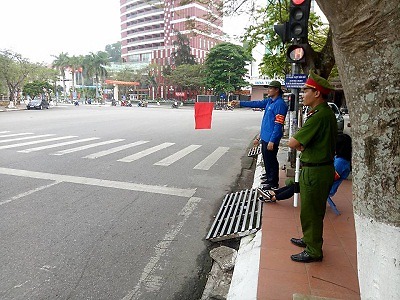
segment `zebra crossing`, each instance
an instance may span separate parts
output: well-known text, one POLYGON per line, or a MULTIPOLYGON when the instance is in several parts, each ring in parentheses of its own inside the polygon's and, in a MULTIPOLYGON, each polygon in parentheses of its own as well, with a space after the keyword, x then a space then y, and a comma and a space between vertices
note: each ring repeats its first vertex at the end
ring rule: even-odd
MULTIPOLYGON (((74 153, 78 153, 89 149, 94 152, 82 156, 83 159, 96 159, 129 149, 132 153, 116 160, 119 162, 126 163, 132 163, 143 158, 173 146, 177 144, 170 142, 163 142, 157 145, 153 145, 143 150, 137 152, 133 151, 135 147, 150 143, 150 141, 138 140, 140 141, 129 142, 124 139, 102 140, 98 137, 80 138, 74 135, 58 136, 55 134, 35 134, 31 132, 19 133, 13 133, 9 131, 0 131, 0 150, 11 149, 16 148, 18 153, 30 153, 40 151, 50 150, 49 155, 60 156, 74 153), (96 147, 104 146, 108 146, 109 144, 110 148, 104 150, 96 151, 96 147), (79 146, 69 147, 76 144, 82 144, 79 146)), ((168 155, 164 158, 154 163, 155 166, 167 167, 190 155, 203 146, 201 145, 193 144, 176 151, 173 155, 168 155)), ((219 159, 229 151, 229 147, 218 147, 195 165, 192 169, 208 171, 219 159)))

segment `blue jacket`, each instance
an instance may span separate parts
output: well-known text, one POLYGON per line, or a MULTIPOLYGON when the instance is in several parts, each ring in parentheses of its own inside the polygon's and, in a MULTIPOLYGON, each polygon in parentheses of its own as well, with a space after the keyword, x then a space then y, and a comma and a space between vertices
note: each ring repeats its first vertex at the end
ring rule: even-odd
POLYGON ((262 120, 260 136, 261 140, 267 142, 272 142, 278 145, 283 135, 283 127, 288 108, 281 95, 275 99, 269 98, 263 100, 257 101, 240 101, 240 107, 265 108, 263 119, 262 120))
POLYGON ((335 178, 329 194, 329 196, 333 196, 337 191, 338 188, 342 181, 348 177, 350 173, 351 169, 351 162, 341 157, 339 157, 335 156, 334 162, 335 172, 335 178))

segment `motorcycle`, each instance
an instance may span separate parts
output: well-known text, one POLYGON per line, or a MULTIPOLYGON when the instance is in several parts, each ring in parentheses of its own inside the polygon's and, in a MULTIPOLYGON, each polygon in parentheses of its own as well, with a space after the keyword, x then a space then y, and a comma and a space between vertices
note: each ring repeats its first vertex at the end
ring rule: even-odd
POLYGON ((132 106, 132 104, 130 102, 122 100, 121 102, 121 106, 133 107, 132 106))
POLYGON ((178 109, 179 107, 178 101, 174 101, 174 102, 171 107, 171 108, 175 108, 178 109))
POLYGON ((147 102, 145 101, 142 101, 138 102, 138 107, 147 107, 147 102))

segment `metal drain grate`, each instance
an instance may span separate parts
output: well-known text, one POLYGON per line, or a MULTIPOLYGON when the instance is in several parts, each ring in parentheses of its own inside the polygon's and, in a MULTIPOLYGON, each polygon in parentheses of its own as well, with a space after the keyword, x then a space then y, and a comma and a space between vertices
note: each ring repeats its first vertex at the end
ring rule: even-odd
POLYGON ((250 157, 254 157, 260 154, 261 152, 261 144, 257 145, 259 146, 255 146, 250 149, 247 156, 250 157))
POLYGON ((226 195, 216 217, 206 238, 206 239, 214 242, 248 235, 255 232, 261 228, 261 221, 262 205, 260 201, 257 201, 258 194, 256 189, 248 189, 226 195))

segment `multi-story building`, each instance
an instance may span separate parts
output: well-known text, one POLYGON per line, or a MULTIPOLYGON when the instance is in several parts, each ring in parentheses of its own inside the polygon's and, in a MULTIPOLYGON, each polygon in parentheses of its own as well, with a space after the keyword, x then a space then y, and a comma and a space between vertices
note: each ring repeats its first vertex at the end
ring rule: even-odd
MULTIPOLYGON (((199 63, 203 62, 210 49, 218 43, 222 41, 223 31, 222 32, 223 21, 222 16, 218 9, 223 0, 197 1, 171 0, 159 1, 161 0, 120 0, 122 45, 121 50, 123 62, 140 66, 145 66, 151 63, 157 64, 161 70, 168 65, 173 66, 173 60, 171 56, 175 49, 174 43, 178 32, 188 37, 190 42, 191 52, 199 63)), ((161 84, 159 88, 155 93, 162 97, 165 97, 166 91, 172 88, 163 86, 163 82, 162 77, 159 77, 161 84)))

